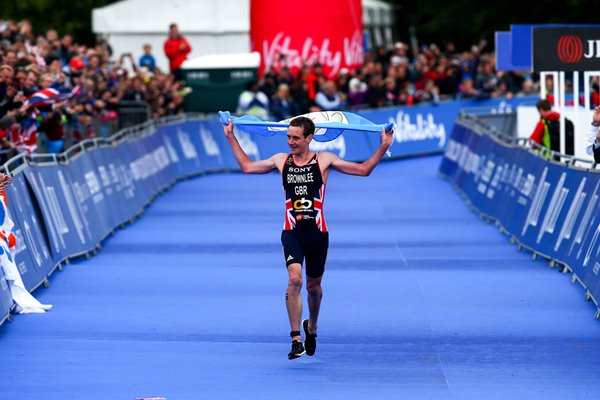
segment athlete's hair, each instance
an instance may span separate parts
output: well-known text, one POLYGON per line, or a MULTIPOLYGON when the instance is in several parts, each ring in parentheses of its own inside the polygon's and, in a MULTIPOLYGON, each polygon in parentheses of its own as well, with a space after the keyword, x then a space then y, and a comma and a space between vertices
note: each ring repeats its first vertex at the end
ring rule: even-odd
POLYGON ((309 118, 301 116, 295 118, 290 121, 290 126, 299 127, 303 128, 303 134, 305 138, 309 135, 310 135, 314 134, 315 130, 315 125, 313 121, 309 118))

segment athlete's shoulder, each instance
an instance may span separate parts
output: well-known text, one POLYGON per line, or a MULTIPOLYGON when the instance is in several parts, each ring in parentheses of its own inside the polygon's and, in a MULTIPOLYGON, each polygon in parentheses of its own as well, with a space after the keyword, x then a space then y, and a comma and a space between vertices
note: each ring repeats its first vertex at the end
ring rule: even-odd
POLYGON ((284 153, 276 153, 269 158, 275 165, 280 171, 285 163, 288 156, 288 154, 284 153))
POLYGON ((329 165, 336 160, 340 158, 339 157, 333 153, 324 151, 317 154, 317 158, 321 164, 329 165))
POLYGON ((278 160, 285 161, 285 160, 288 156, 288 154, 284 153, 276 153, 271 156, 270 159, 274 161, 278 160))

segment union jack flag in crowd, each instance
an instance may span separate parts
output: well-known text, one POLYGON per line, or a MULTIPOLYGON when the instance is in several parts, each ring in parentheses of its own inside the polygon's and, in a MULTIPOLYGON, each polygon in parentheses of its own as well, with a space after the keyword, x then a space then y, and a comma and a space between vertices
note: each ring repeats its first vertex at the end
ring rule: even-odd
POLYGON ((60 91, 54 88, 42 89, 35 92, 28 98, 24 104, 25 109, 45 105, 49 105, 61 102, 61 101, 70 99, 72 97, 76 97, 81 93, 81 89, 79 86, 75 86, 72 90, 68 90, 60 91))

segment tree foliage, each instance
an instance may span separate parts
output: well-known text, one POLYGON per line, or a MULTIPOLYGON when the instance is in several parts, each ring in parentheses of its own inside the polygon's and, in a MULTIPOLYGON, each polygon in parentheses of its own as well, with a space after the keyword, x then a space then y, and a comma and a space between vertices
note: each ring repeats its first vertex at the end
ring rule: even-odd
POLYGON ((91 27, 91 14, 93 8, 101 7, 116 1, 112 0, 24 0, 2 1, 0 8, 0 19, 19 21, 24 19, 29 20, 32 24, 35 32, 44 32, 50 29, 56 29, 61 36, 68 33, 73 35, 78 41, 88 43, 93 43, 94 38, 91 27))
POLYGON ((596 13, 600 5, 600 1, 568 0, 557 2, 524 2, 520 0, 505 0, 501 2, 494 2, 475 0, 442 1, 437 0, 392 0, 388 2, 396 6, 397 33, 402 40, 408 40, 410 26, 414 27, 418 39, 421 44, 434 43, 441 44, 448 41, 452 41, 461 49, 484 39, 493 44, 495 31, 509 31, 512 24, 559 24, 570 23, 575 24, 598 23, 596 13))

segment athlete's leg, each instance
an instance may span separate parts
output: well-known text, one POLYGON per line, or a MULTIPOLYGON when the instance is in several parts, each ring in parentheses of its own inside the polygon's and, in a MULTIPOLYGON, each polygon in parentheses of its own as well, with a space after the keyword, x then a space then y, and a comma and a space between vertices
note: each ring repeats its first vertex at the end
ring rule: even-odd
MULTIPOLYGON (((298 263, 293 263, 288 266, 288 285, 286 293, 286 306, 290 323, 291 331, 300 331, 300 324, 302 313, 302 300, 301 296, 302 280, 302 266, 298 263)), ((301 341, 301 336, 299 334, 291 339, 301 341)))
POLYGON ((325 268, 329 242, 327 233, 318 232, 314 232, 311 238, 311 246, 306 253, 306 286, 308 294, 307 298, 308 302, 309 312, 308 332, 312 335, 316 333, 318 325, 318 319, 323 292, 321 284, 325 268))
POLYGON ((305 338, 304 345, 307 355, 312 356, 315 354, 317 345, 316 341, 318 324, 318 319, 323 293, 321 284, 323 275, 325 270, 325 264, 327 256, 328 244, 328 233, 315 232, 310 236, 311 244, 306 253, 306 281, 308 296, 307 296, 309 311, 309 319, 303 322, 303 329, 305 333, 305 338))
POLYGON ((307 299, 308 301, 309 315, 308 332, 311 334, 315 334, 318 327, 318 322, 317 324, 320 308, 321 302, 323 294, 321 283, 322 279, 322 274, 319 278, 313 278, 307 275, 307 290, 308 294, 307 299))

